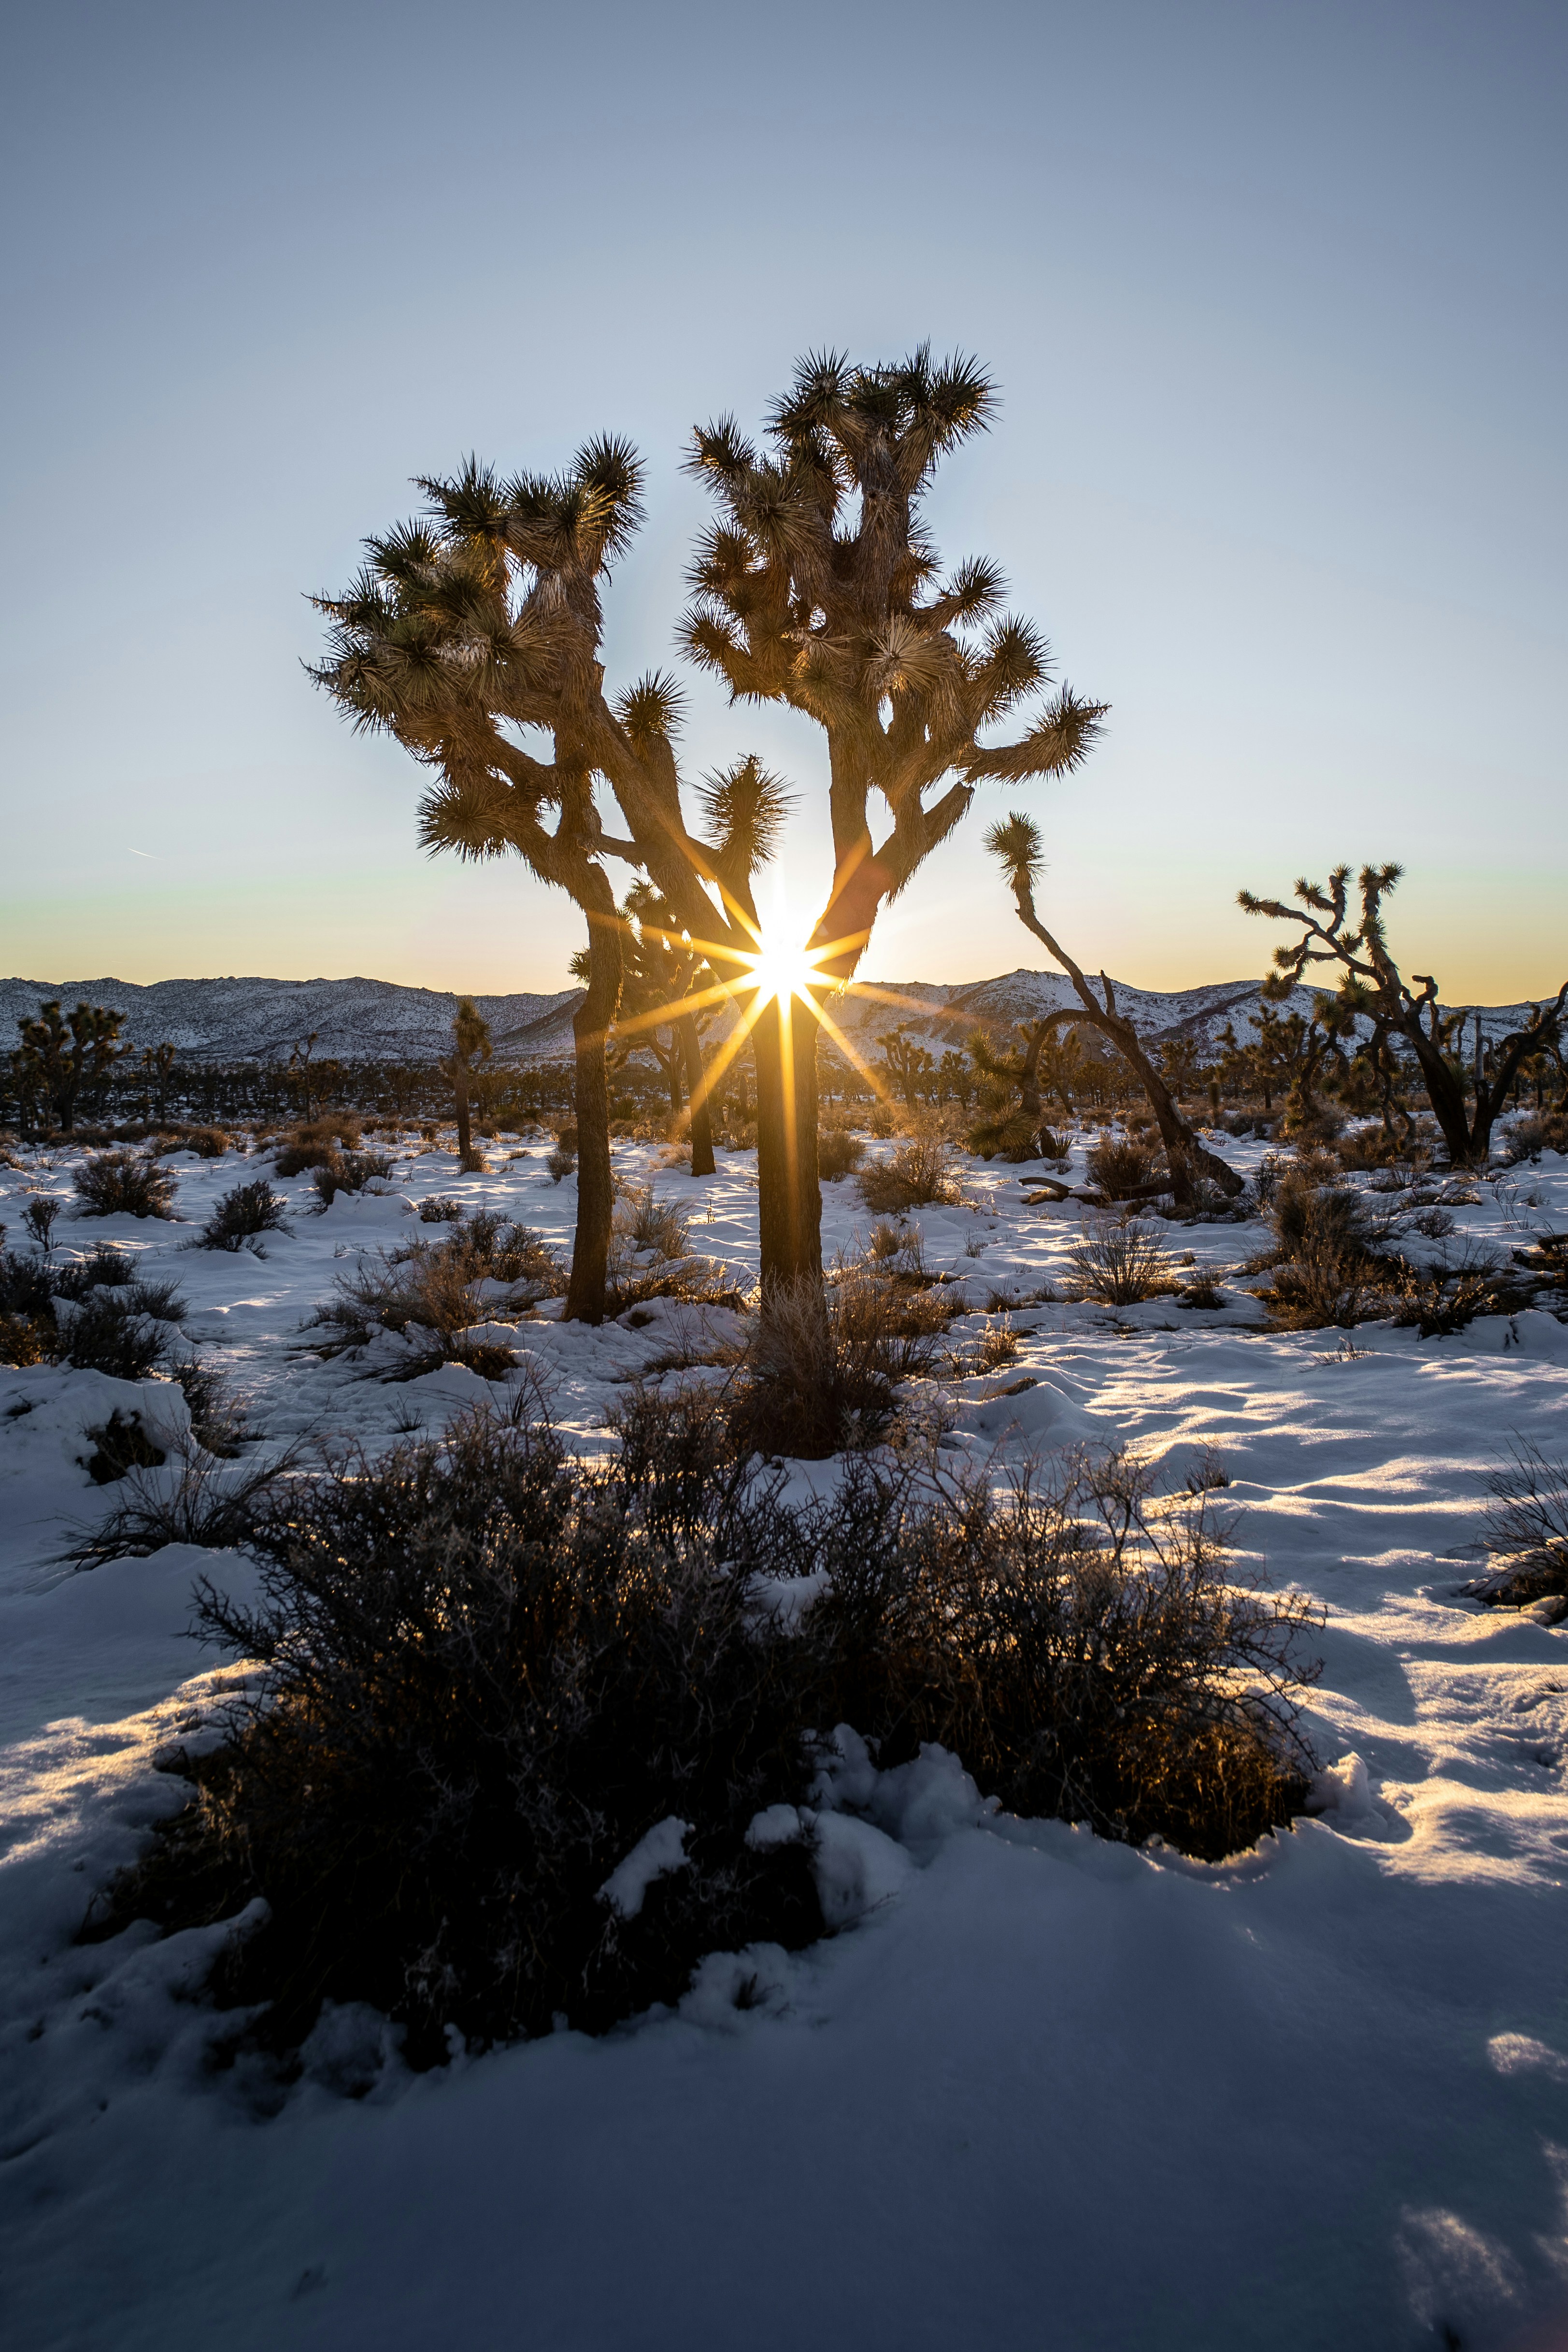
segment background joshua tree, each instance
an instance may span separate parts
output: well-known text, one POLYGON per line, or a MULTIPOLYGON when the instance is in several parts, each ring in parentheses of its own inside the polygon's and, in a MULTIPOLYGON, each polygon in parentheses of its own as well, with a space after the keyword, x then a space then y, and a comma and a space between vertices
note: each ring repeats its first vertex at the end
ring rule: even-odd
POLYGON ((159 1124, 166 1123, 169 1082, 176 1057, 176 1048, 172 1042, 164 1041, 154 1047, 144 1048, 140 1057, 145 1106, 152 1110, 159 1124))
POLYGON ((936 1066, 931 1052, 908 1038, 907 1024, 900 1024, 895 1030, 879 1034, 876 1040, 881 1053, 879 1074, 889 1089, 901 1094, 908 1108, 912 1112, 918 1108, 921 1082, 929 1082, 936 1066))
POLYGON ((493 1049, 489 1028, 469 997, 459 997, 452 1026, 452 1051, 438 1066, 453 1089, 459 1160, 468 1161, 473 1156, 470 1122, 470 1089, 478 1066, 489 1062, 493 1049))
POLYGON ((770 1006, 756 1026, 764 1281, 820 1278, 820 1193, 816 1162, 817 1016, 828 987, 854 974, 882 905, 901 889, 968 811, 979 782, 1070 772, 1093 745, 1105 706, 1084 702, 1066 685, 1037 706, 1024 730, 1005 742, 982 744, 980 731, 1045 691, 1050 677, 1047 646, 1030 623, 999 614, 1005 582, 994 563, 971 559, 944 578, 921 507, 941 458, 990 424, 995 389, 972 359, 934 363, 925 346, 897 366, 853 366, 840 353, 808 357, 768 419, 765 447, 754 446, 729 416, 697 431, 690 469, 710 485, 722 512, 700 546, 682 635, 690 656, 723 677, 734 700, 783 700, 820 724, 827 740, 834 880, 809 941, 822 983, 794 1008, 791 1065, 779 1006, 770 1006), (768 1191, 781 1194, 788 1220, 769 1213, 768 1191), (784 1182, 768 1187, 768 1161, 778 1161, 784 1182), (879 839, 873 833, 873 799, 885 814, 879 839))
POLYGON ((1016 1026, 1016 1048, 1011 1053, 1000 1052, 979 1029, 968 1039, 968 1050, 975 1068, 993 1084, 994 1093, 987 1113, 970 1131, 970 1147, 988 1157, 996 1151, 1012 1160, 1039 1157, 1038 1135, 1045 1117, 1040 1066, 1054 1033, 1048 1017, 1016 1026))
POLYGON ((12 1087, 25 1105, 47 1104, 63 1134, 72 1133, 79 1100, 106 1084, 116 1064, 133 1050, 118 1042, 125 1015, 79 1002, 68 1016, 62 1017, 58 1000, 41 1003, 37 1016, 25 1016, 16 1023, 23 1042, 11 1056, 12 1087))
POLYGON ((1531 1055, 1555 1045, 1561 1034, 1568 981, 1552 1003, 1533 1005, 1530 1023, 1491 1044, 1489 1075, 1478 1060, 1474 1080, 1473 1116, 1468 1116, 1464 1071, 1451 1056, 1452 1017, 1441 1013, 1436 977, 1413 973, 1418 991, 1404 980, 1391 953, 1384 924, 1384 902, 1403 875, 1400 866, 1363 866, 1358 877, 1360 926, 1347 929, 1351 868, 1344 864, 1331 871, 1326 887, 1299 878, 1294 887, 1295 906, 1239 892, 1239 903, 1247 911, 1300 927, 1301 936, 1293 945, 1278 949, 1265 993, 1284 998, 1312 962, 1334 962, 1340 970, 1336 1005, 1347 1031, 1360 1021, 1371 1024, 1367 1050, 1377 1054, 1395 1037, 1408 1046, 1419 1068, 1434 1115, 1454 1165, 1486 1165, 1492 1126, 1505 1106, 1517 1072, 1531 1055))
MULTIPOLYGON (((623 899, 623 991, 615 1027, 624 1054, 646 1045, 664 1076, 673 1120, 687 1119, 693 1178, 716 1173, 702 1033, 723 990, 700 950, 682 933, 673 909, 649 884, 638 882, 623 899)), ((588 957, 580 950, 569 966, 576 977, 588 977, 588 957)))
POLYGON ((1082 1010, 1065 1008, 1046 1016, 1041 1025, 1048 1030, 1069 1024, 1090 1025, 1109 1038, 1141 1084, 1158 1125, 1165 1151, 1171 1192, 1183 1205, 1193 1203, 1200 1178, 1217 1186, 1231 1198, 1243 1189, 1240 1177, 1205 1146, 1179 1109, 1166 1083, 1144 1050, 1133 1023, 1117 1008, 1112 983, 1101 973, 1102 1002, 1097 999, 1083 972, 1037 917, 1033 888, 1044 865, 1037 825, 1025 814, 1015 813, 987 831, 986 846, 997 859, 1013 890, 1019 918, 1071 980, 1082 1010))

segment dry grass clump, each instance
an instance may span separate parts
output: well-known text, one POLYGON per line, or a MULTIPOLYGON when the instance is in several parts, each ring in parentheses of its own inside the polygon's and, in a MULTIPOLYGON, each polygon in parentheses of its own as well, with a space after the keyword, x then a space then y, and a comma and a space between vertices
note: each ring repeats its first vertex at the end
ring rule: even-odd
POLYGON ((427 1197, 419 1203, 417 1212, 420 1222, 427 1223, 452 1223, 460 1221, 465 1213, 463 1203, 452 1195, 433 1195, 427 1197))
POLYGON ((215 1160, 224 1157, 231 1147, 231 1137, 222 1129, 208 1126, 196 1126, 184 1129, 175 1148, 187 1150, 203 1160, 215 1160))
POLYGON ((563 1143, 559 1143, 545 1155, 545 1165, 552 1181, 557 1184, 574 1172, 577 1165, 576 1150, 569 1148, 563 1143))
POLYGON ((1086 1157, 1086 1169, 1090 1181, 1112 1201, 1125 1200, 1144 1192, 1159 1181, 1163 1171, 1161 1155, 1153 1143, 1135 1135, 1103 1138, 1090 1148, 1086 1157))
POLYGON ((320 1198, 322 1212, 329 1208, 339 1192, 359 1193, 374 1180, 384 1180, 392 1174, 395 1163, 391 1156, 384 1152, 333 1150, 313 1167, 312 1181, 320 1198))
POLYGON ((328 1164, 342 1150, 357 1150, 362 1138, 362 1122, 353 1113, 334 1113, 296 1126, 276 1150, 275 1169, 279 1177, 291 1177, 328 1164))
POLYGON ((1465 1247, 1457 1261, 1423 1268, 1400 1266, 1393 1294, 1381 1309, 1400 1328, 1416 1328, 1422 1338, 1452 1336, 1481 1316, 1515 1314, 1533 1302, 1534 1286, 1496 1256, 1473 1246, 1465 1247))
POLYGON ((916 1138, 900 1146, 886 1161, 870 1164, 861 1170, 855 1180, 865 1207, 878 1214, 900 1213, 918 1206, 954 1203, 961 1195, 945 1145, 937 1139, 916 1138))
POLYGON ((1568 1157, 1568 1112, 1561 1108, 1552 1113, 1527 1113, 1511 1120, 1501 1139, 1505 1161, 1517 1165, 1521 1160, 1539 1161, 1543 1151, 1549 1150, 1568 1157))
POLYGON ((613 1234, 632 1254, 648 1254, 660 1260, 675 1260, 689 1255, 689 1217, 673 1202, 658 1200, 652 1184, 626 1191, 616 1203, 613 1219, 613 1234))
POLYGON ((468 1339, 472 1328, 524 1315, 542 1297, 564 1293, 567 1271, 537 1233, 495 1213, 482 1210, 452 1222, 447 1238, 438 1243, 420 1241, 368 1255, 353 1270, 338 1277, 335 1296, 317 1307, 302 1328, 319 1335, 309 1343, 327 1359, 364 1350, 380 1331, 395 1334, 407 1343, 383 1377, 395 1381, 410 1380, 447 1361, 465 1362, 483 1378, 498 1378, 515 1365, 517 1356, 504 1342, 468 1339))
POLYGON ((260 1178, 223 1193, 204 1224, 199 1237, 189 1245, 196 1249, 236 1253, 249 1244, 258 1255, 264 1255, 257 1238, 268 1231, 289 1231, 285 1222, 286 1200, 273 1192, 268 1179, 260 1178))
POLYGON ((1176 1292, 1180 1288, 1172 1258, 1152 1228, 1136 1220, 1121 1222, 1096 1220, 1084 1223, 1079 1238, 1068 1250, 1064 1296, 1110 1307, 1125 1307, 1176 1292))
POLYGON ((818 1172, 823 1181, 837 1181, 856 1171, 865 1160, 867 1148, 864 1139, 843 1127, 827 1127, 820 1131, 817 1143, 818 1172))
POLYGON ((1491 1501, 1486 1521, 1488 1547, 1499 1558, 1495 1566, 1466 1590, 1492 1605, 1524 1607, 1543 1600, 1568 1595, 1568 1462, 1548 1457, 1529 1441, 1516 1441, 1508 1458, 1488 1479, 1491 1501))
POLYGON ((1156 1835, 1210 1859, 1239 1850, 1300 1808, 1309 1760, 1294 1732, 1307 1603, 1242 1583, 1208 1492, 1159 1498, 1125 1453, 1070 1463, 1053 1482, 945 1482, 920 1465, 854 1464, 832 1497, 797 1510, 728 1454, 701 1393, 631 1402, 618 1456, 595 1465, 570 1460, 549 1431, 483 1414, 373 1457, 351 1451, 255 1496, 246 1539, 261 1570, 256 1606, 199 1588, 203 1630, 265 1671, 232 1702, 221 1745, 184 1760, 192 1799, 110 1890, 94 1933, 149 1918, 170 1931, 252 1913, 258 1924, 222 1948, 208 1991, 248 2012, 238 2031, 283 2053, 298 2049, 325 2001, 370 2003, 400 2023, 414 2063, 567 2021, 593 2031, 682 1991, 701 1956, 763 1939, 797 1946, 821 1932, 808 1810, 781 1843, 751 1842, 758 1812, 821 1798, 822 1727, 852 1723, 891 1767, 940 1741, 1015 1811, 1077 1819, 1123 1841, 1156 1835), (802 1610, 777 1608, 779 1579, 810 1579, 802 1610))
POLYGON ((88 1218, 126 1213, 139 1218, 173 1219, 175 1181, 153 1157, 121 1150, 90 1155, 73 1177, 74 1186, 82 1204, 78 1213, 88 1218))
POLYGON ((1017 1358, 1021 1346, 1009 1312, 1005 1309, 988 1315, 978 1336, 954 1351, 949 1367, 952 1376, 959 1379, 988 1376, 1009 1367, 1017 1358))
POLYGON ((238 1468, 199 1445, 180 1447, 174 1463, 163 1467, 163 1459, 131 1469, 124 1496, 108 1517, 82 1533, 61 1556, 79 1569, 92 1569, 121 1557, 145 1557, 171 1544, 187 1544, 214 1549, 241 1548, 248 1543, 258 1510, 299 1468, 300 1449, 290 1448, 268 1463, 238 1468))
POLYGON ((846 1265, 826 1287, 807 1279, 774 1289, 763 1300, 729 1408, 736 1442, 743 1450, 810 1459, 878 1444, 892 1433, 900 1418, 898 1390, 906 1381, 931 1377, 942 1366, 941 1339, 952 1311, 938 1292, 908 1284, 872 1261, 846 1265))

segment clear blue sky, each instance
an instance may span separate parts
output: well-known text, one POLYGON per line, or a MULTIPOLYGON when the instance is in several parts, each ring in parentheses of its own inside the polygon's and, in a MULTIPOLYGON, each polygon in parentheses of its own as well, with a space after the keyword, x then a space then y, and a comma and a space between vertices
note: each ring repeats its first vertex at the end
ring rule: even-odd
MULTIPOLYGON (((1030 790, 1050 848, 1049 910, 1083 961, 1157 987, 1260 970, 1269 941, 1232 903, 1342 857, 1404 860, 1395 941, 1454 998, 1498 1001, 1554 986, 1568 967, 1563 722, 1564 240, 1568 16, 1560 5, 1154 5, 668 6, 78 6, 62 0, 11 22, 5 87, 4 969, 28 977, 353 974, 487 990, 563 987, 580 919, 513 864, 481 872, 423 859, 413 839, 419 776, 394 746, 354 739, 300 672, 319 636, 302 592, 345 582, 361 539, 416 502, 407 479, 479 451, 508 467, 555 465, 589 432, 626 431, 647 461, 650 522, 611 591, 611 677, 669 661, 686 550, 704 502, 678 469, 691 423, 727 408, 752 424, 808 345, 893 358, 921 338, 980 352, 1005 394, 997 429, 949 465, 932 510, 946 551, 996 556, 1075 684, 1113 703, 1107 742, 1079 779, 1030 790)), ((868 972, 959 980, 1038 960, 980 852, 978 815, 879 929, 868 972)), ((785 878, 805 896, 824 888, 821 741, 803 720, 736 709, 699 684, 686 750, 690 772, 758 747, 806 794, 785 878)))

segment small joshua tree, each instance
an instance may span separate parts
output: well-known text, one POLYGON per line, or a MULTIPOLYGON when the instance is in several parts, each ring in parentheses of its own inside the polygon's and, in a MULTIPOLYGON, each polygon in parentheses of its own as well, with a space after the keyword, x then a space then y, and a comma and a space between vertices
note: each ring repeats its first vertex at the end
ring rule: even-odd
POLYGON ((133 1049, 119 1042, 124 1014, 81 1002, 63 1019, 58 999, 40 1003, 39 1015, 18 1020, 22 1044, 11 1057, 13 1086, 24 1103, 47 1103, 63 1134, 71 1134, 79 1097, 105 1085, 116 1065, 133 1049))
POLYGON ((889 1088, 900 1093, 910 1112, 918 1109, 920 1085, 930 1079, 936 1066, 931 1052, 911 1041, 907 1034, 907 1024, 900 1024, 896 1030, 879 1035, 877 1041, 881 1052, 880 1073, 889 1088))
POLYGON ((1555 1045, 1561 1035, 1568 981, 1553 1001, 1532 1005, 1528 1024, 1492 1043, 1489 1071, 1478 1064, 1468 1097, 1464 1075, 1450 1055, 1454 1020, 1438 1004, 1438 982, 1433 975, 1402 976, 1387 942, 1384 904, 1402 876, 1400 866, 1363 866, 1357 879, 1360 923, 1349 929, 1351 867, 1343 864, 1331 872, 1326 887, 1300 878, 1294 887, 1295 906, 1241 891, 1238 901, 1246 911, 1300 927, 1300 940, 1275 951, 1275 971, 1265 983, 1265 993, 1279 999, 1289 994, 1310 963, 1328 962, 1340 967, 1335 1007, 1344 1032, 1368 1024, 1367 1051, 1376 1054, 1394 1040, 1407 1047, 1418 1066, 1433 1112, 1454 1166, 1486 1165, 1493 1124, 1506 1107, 1517 1072, 1530 1055, 1555 1045))
POLYGON ((1019 918, 1071 980, 1082 1010, 1066 1008, 1045 1016, 1040 1025, 1048 1031, 1071 1024, 1091 1026, 1104 1034, 1131 1070, 1148 1099, 1164 1145, 1171 1192, 1184 1206, 1194 1202, 1200 1180, 1217 1186, 1229 1198, 1242 1191, 1242 1179, 1205 1147, 1178 1108, 1170 1088, 1143 1047, 1134 1024, 1117 1006, 1113 987, 1106 974, 1100 975, 1104 1002, 1097 999, 1084 973, 1042 922, 1036 908, 1034 888, 1044 865, 1037 825, 1025 814, 1016 813, 989 829, 985 844, 1002 867, 1013 891, 1019 918))
POLYGON ((459 1159, 466 1163, 472 1158, 469 1091, 478 1066, 489 1061, 493 1049, 489 1028, 469 997, 459 997, 452 1026, 453 1044, 450 1055, 440 1062, 439 1068, 453 1088, 459 1159))
POLYGON ((975 1069, 991 1083, 994 1094, 985 1114, 970 1130, 970 1147, 987 1158, 997 1152, 1011 1160, 1040 1157, 1039 1134, 1045 1115, 1039 1066, 1054 1034, 1049 1018, 1016 1025, 1017 1046, 1012 1053, 1000 1052, 979 1029, 968 1040, 968 1050, 975 1069))

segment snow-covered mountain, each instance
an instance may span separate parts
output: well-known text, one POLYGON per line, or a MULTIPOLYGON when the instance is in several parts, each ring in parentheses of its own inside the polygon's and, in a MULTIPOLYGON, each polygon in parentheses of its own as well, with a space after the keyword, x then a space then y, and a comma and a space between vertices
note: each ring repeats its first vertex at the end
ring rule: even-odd
MULTIPOLYGON (((114 980, 0 982, 0 1051, 21 1016, 35 1013, 41 1001, 57 997, 68 1010, 81 999, 124 1012, 126 1037, 138 1047, 171 1041, 187 1059, 223 1064, 282 1061, 314 1030, 317 1059, 430 1061, 447 1049, 456 995, 362 978, 295 982, 257 977, 167 981, 143 986, 114 980)), ((978 982, 860 982, 830 1007, 834 1020, 861 1053, 873 1053, 878 1034, 900 1024, 934 1051, 959 1045, 978 1026, 994 1033, 1077 1002, 1070 982, 1059 973, 1021 969, 978 982)), ((1260 1002, 1260 981, 1243 979, 1180 991, 1150 991, 1113 981, 1118 1003, 1150 1041, 1189 1033, 1206 1056, 1228 1020, 1242 1037, 1260 1002)), ((566 1057, 573 1048, 571 1020, 582 992, 572 988, 553 994, 517 993, 476 998, 502 1059, 522 1062, 566 1057)), ((1479 1008, 1486 1035, 1501 1034, 1529 1012, 1524 1005, 1479 1008)), ((1298 987, 1289 1004, 1310 1015, 1314 992, 1298 987)))

